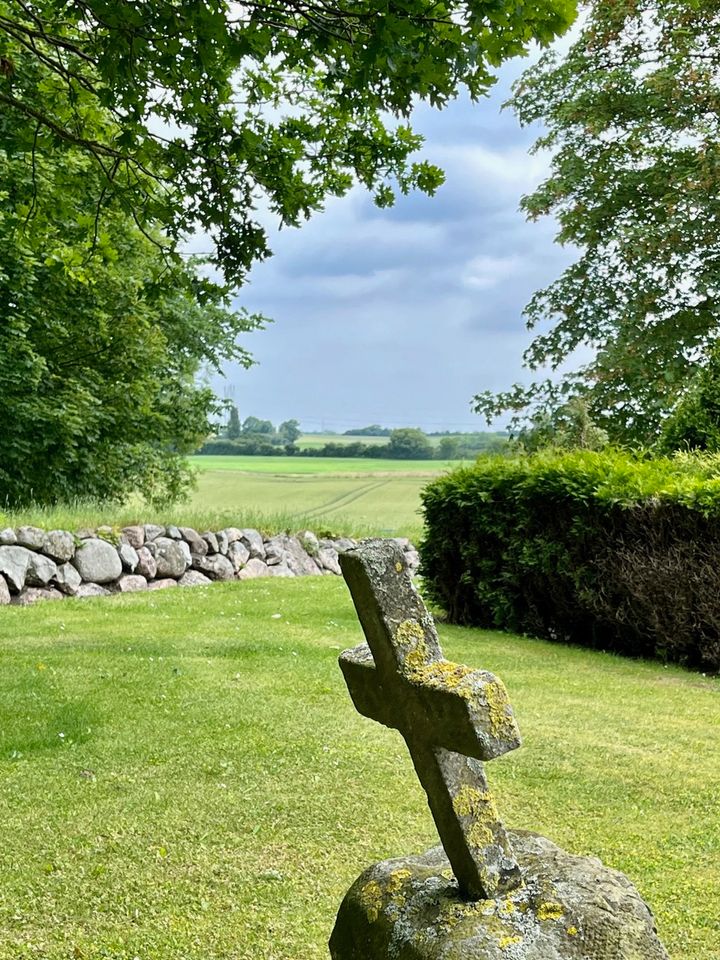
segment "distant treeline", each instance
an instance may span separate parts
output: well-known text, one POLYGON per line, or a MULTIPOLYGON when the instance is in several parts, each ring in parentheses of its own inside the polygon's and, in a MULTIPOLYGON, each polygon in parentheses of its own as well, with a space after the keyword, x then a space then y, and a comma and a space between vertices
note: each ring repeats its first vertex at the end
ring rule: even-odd
MULTIPOLYGON (((506 435, 491 433, 479 433, 443 435, 438 444, 433 444, 425 433, 417 428, 400 428, 387 431, 387 444, 369 444, 359 441, 355 442, 329 441, 321 447, 301 447, 278 432, 247 433, 235 438, 224 437, 208 440, 198 452, 203 455, 289 456, 424 460, 434 459, 441 460, 474 459, 479 453, 502 452, 507 446, 508 441, 506 435)), ((378 436, 366 432, 363 436, 378 436)))

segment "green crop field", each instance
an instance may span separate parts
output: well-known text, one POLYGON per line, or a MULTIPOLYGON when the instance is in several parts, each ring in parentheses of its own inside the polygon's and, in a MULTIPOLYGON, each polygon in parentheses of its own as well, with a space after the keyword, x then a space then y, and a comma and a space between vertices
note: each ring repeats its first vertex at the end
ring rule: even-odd
MULTIPOLYGON (((327 960, 327 937, 343 894, 360 871, 375 860, 423 850, 438 840, 405 745, 397 734, 356 714, 336 663, 338 652, 362 638, 347 590, 338 577, 289 580, 261 580, 125 597, 2 609, 0 622, 3 668, 0 678, 0 960, 327 960)), ((446 654, 456 660, 495 671, 506 681, 525 741, 522 748, 486 766, 501 813, 510 826, 537 830, 574 852, 595 855, 628 874, 651 905, 673 960, 716 960, 720 941, 720 689, 718 681, 655 663, 632 662, 600 653, 471 629, 440 627, 446 654)))
POLYGON ((461 461, 394 461, 378 459, 218 456, 202 456, 191 458, 197 470, 197 488, 187 501, 166 509, 154 508, 132 498, 124 505, 83 502, 46 508, 27 508, 17 512, 0 513, 0 522, 11 525, 34 524, 42 527, 75 529, 106 524, 119 526, 140 522, 180 523, 202 529, 218 529, 227 525, 253 526, 267 532, 308 527, 323 532, 361 536, 379 535, 420 537, 419 492, 430 479, 458 465, 461 461))
POLYGON ((332 434, 304 434, 297 441, 298 448, 307 449, 315 449, 320 448, 329 443, 351 444, 350 443, 360 442, 369 446, 379 446, 386 445, 390 437, 363 436, 351 436, 332 434))
POLYGON ((418 538, 421 526, 419 511, 421 490, 428 480, 451 468, 456 463, 436 461, 402 461, 337 458, 258 457, 195 457, 192 462, 199 468, 198 488, 189 505, 191 514, 210 507, 239 522, 245 516, 259 517, 260 526, 297 528, 304 526, 341 533, 401 535, 418 538))

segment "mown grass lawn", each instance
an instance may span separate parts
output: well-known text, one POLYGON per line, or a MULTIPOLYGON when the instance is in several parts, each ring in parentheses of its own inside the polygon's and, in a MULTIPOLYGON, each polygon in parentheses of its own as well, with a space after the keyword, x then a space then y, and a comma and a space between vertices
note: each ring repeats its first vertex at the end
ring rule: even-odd
MULTIPOLYGON (((0 957, 27 960, 316 960, 327 957, 325 944, 342 894, 360 870, 372 860, 424 849, 437 839, 400 736, 358 716, 351 705, 336 663, 338 651, 360 640, 360 630, 342 580, 327 578, 263 580, 94 601, 73 601, 0 611, 0 831, 0 957)), ((716 960, 720 955, 720 682, 677 669, 469 629, 443 628, 446 655, 500 673, 508 686, 525 739, 524 748, 488 766, 507 823, 539 830, 573 851, 594 854, 629 874, 652 905, 673 960, 716 960)))

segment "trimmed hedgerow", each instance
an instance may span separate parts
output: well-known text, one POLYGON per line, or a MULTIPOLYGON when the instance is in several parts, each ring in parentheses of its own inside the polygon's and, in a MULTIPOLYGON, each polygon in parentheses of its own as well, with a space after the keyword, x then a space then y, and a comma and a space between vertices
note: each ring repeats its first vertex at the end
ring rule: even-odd
POLYGON ((461 469, 432 482, 422 494, 426 531, 420 550, 427 594, 446 610, 452 622, 504 629, 636 656, 656 656, 713 671, 720 670, 720 460, 715 457, 678 456, 673 458, 640 459, 619 451, 577 452, 511 458, 483 458, 472 468, 461 469))

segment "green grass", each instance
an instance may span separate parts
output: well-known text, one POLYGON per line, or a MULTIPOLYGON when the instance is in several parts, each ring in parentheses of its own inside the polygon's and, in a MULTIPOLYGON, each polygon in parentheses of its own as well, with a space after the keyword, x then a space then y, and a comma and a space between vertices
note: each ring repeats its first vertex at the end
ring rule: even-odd
MULTIPOLYGON (((56 960, 326 960, 326 942, 339 902, 353 878, 373 860, 425 849, 437 838, 401 738, 354 713, 336 663, 338 651, 360 640, 359 627, 344 585, 334 577, 296 580, 262 580, 156 594, 5 609, 0 617, 3 669, 0 679, 0 810, 3 840, 0 857, 0 958, 56 960)), ((599 856, 631 877, 652 906, 673 960, 711 960, 718 957, 720 884, 720 684, 674 668, 474 630, 448 627, 440 631, 448 656, 498 672, 507 683, 525 741, 523 748, 487 766, 506 823, 543 832, 572 851, 599 856)))
POLYGON ((28 523, 48 529, 59 528, 75 529, 106 524, 120 526, 142 522, 176 523, 203 529, 218 529, 228 525, 257 528, 269 533, 307 528, 339 535, 362 536, 376 535, 421 537, 420 491, 431 478, 457 465, 452 461, 398 461, 339 458, 247 457, 203 457, 191 458, 197 469, 197 489, 186 502, 167 509, 154 509, 135 498, 122 506, 80 502, 51 508, 38 507, 5 514, 1 522, 15 526, 28 523))
POLYGON ((379 446, 386 445, 389 441, 389 437, 363 436, 350 436, 331 434, 302 434, 296 442, 301 449, 315 449, 320 448, 329 443, 339 443, 346 444, 358 442, 371 446, 379 446))
POLYGON ((418 460, 393 460, 378 458, 352 458, 263 456, 197 456, 188 458, 191 463, 202 471, 217 470, 266 474, 277 474, 286 476, 303 475, 400 475, 432 477, 460 465, 463 461, 418 460))

